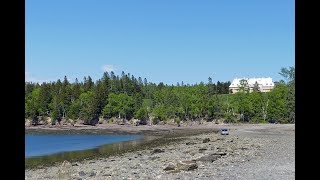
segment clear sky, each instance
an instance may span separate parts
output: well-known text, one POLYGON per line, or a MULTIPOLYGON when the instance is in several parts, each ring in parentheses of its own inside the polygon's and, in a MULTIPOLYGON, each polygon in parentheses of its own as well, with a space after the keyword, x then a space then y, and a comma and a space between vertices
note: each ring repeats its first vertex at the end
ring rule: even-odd
POLYGON ((40 82, 61 80, 66 75, 72 83, 76 77, 82 82, 84 76, 90 76, 95 81, 101 78, 104 71, 114 71, 117 76, 123 71, 137 77, 147 78, 148 82, 172 84, 183 81, 190 84, 202 82, 207 82, 209 76, 215 81, 225 82, 237 77, 271 77, 275 81, 283 79, 279 74, 281 67, 295 66, 294 0, 288 0, 26 0, 25 31, 26 38, 25 51, 25 63, 26 81, 40 82))

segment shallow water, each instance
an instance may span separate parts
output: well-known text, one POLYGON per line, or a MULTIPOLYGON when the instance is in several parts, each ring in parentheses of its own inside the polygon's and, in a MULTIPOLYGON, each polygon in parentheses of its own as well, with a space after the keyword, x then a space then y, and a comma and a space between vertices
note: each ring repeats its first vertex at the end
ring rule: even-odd
POLYGON ((41 135, 37 134, 38 135, 32 134, 25 134, 25 157, 28 158, 38 156, 50 155, 51 154, 65 152, 80 150, 91 149, 96 148, 101 145, 110 144, 141 139, 144 137, 136 135, 78 135, 80 134, 72 135, 49 135, 45 134, 41 135))
MULTIPOLYGON (((129 141, 101 145, 94 148, 82 150, 68 151, 64 152, 56 153, 49 155, 38 156, 26 157, 25 162, 25 168, 28 169, 39 168, 47 166, 57 165, 65 160, 71 162, 75 162, 85 160, 107 157, 115 155, 119 155, 123 153, 135 151, 145 149, 143 150, 157 148, 165 144, 167 144, 182 140, 184 136, 188 136, 190 135, 197 134, 204 131, 186 131, 181 133, 169 133, 161 135, 149 135, 139 136, 142 138, 138 139, 129 141)), ((113 135, 115 134, 110 134, 104 131, 94 130, 81 130, 74 131, 70 130, 66 131, 62 131, 28 130, 25 135, 33 134, 34 135, 88 135, 88 134, 96 136, 99 135, 113 135)), ((127 135, 128 136, 133 136, 140 137, 135 134, 127 135)), ((208 130, 205 131, 206 133, 208 130)))
MULTIPOLYGON (((27 169, 48 166, 54 165, 54 164, 63 162, 65 160, 72 162, 98 158, 101 157, 106 157, 130 151, 134 151, 138 149, 147 147, 152 146, 156 146, 163 141, 158 141, 156 137, 151 136, 129 135, 84 135, 85 136, 90 136, 90 138, 88 139, 98 136, 98 138, 104 138, 104 141, 93 141, 85 145, 87 145, 91 145, 91 148, 87 148, 87 146, 85 150, 83 145, 81 148, 83 150, 71 150, 70 146, 68 151, 62 151, 55 153, 50 153, 45 155, 29 156, 25 158, 25 168, 27 169), (113 140, 105 141, 107 138, 105 137, 118 137, 113 140), (101 142, 103 142, 103 145, 97 145, 101 142), (97 144, 94 144, 98 146, 92 146, 95 142, 97 144), (117 142, 114 141, 115 139, 118 140, 117 142), (123 141, 119 141, 120 139, 123 141)), ((57 134, 53 136, 68 136, 70 137, 77 136, 78 138, 83 135, 69 135, 63 134, 57 135, 57 134)), ((55 143, 50 143, 46 141, 44 144, 53 144, 55 143)), ((39 136, 49 136, 47 134, 39 136)), ((72 142, 76 142, 80 140, 76 140, 72 142)), ((50 150, 44 150, 48 152, 50 150)), ((48 149, 47 147, 44 149, 48 149)), ((27 133, 26 138, 27 140, 27 133)))

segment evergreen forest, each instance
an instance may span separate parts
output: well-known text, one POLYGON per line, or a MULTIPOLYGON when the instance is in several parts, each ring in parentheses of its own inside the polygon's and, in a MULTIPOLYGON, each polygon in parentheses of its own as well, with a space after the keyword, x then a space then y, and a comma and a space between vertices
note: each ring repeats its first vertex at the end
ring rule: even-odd
POLYGON ((53 82, 36 83, 32 82, 25 82, 25 119, 30 119, 33 125, 37 125, 42 120, 50 118, 52 124, 60 123, 63 121, 81 122, 84 124, 96 125, 100 120, 110 122, 116 119, 120 119, 124 121, 134 119, 138 120, 138 125, 165 123, 169 120, 172 120, 178 124, 185 121, 199 121, 201 120, 213 122, 236 123, 266 123, 275 121, 279 123, 295 123, 295 67, 290 67, 279 70, 284 80, 275 83, 275 87, 269 92, 260 92, 258 88, 253 88, 253 92, 249 92, 246 87, 239 87, 241 91, 232 95, 229 91, 230 81, 213 83, 210 77, 205 81, 195 84, 185 84, 182 82, 175 85, 168 85, 161 82, 157 84, 150 82, 145 78, 138 77, 122 72, 121 75, 117 75, 113 72, 104 72, 101 78, 94 82, 90 76, 84 77, 82 81, 76 79, 71 84, 66 76, 61 80, 53 82))

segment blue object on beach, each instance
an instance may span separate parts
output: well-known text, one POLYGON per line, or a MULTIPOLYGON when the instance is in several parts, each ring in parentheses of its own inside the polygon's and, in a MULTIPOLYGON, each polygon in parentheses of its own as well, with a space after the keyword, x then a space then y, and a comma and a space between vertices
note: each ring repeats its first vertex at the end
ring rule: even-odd
POLYGON ((220 134, 223 135, 229 135, 229 129, 225 128, 221 128, 220 130, 220 134))

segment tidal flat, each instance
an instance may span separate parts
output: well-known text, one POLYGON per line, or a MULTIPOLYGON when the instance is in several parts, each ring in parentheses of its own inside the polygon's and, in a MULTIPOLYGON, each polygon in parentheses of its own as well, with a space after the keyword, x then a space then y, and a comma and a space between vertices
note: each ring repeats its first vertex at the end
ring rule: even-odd
MULTIPOLYGON (((110 156, 102 156, 71 162, 67 160, 48 166, 41 166, 25 170, 25 179, 182 179, 279 179, 295 179, 295 124, 255 124, 215 125, 210 123, 191 127, 183 127, 177 131, 175 127, 165 131, 158 131, 163 127, 151 127, 157 128, 158 134, 153 131, 148 131, 148 135, 154 134, 156 138, 152 140, 143 147, 139 145, 137 149, 124 151, 110 156), (224 136, 219 134, 217 130, 222 127, 228 127, 230 130, 230 134, 224 136)), ((141 127, 140 133, 142 129, 148 127, 141 127)))

